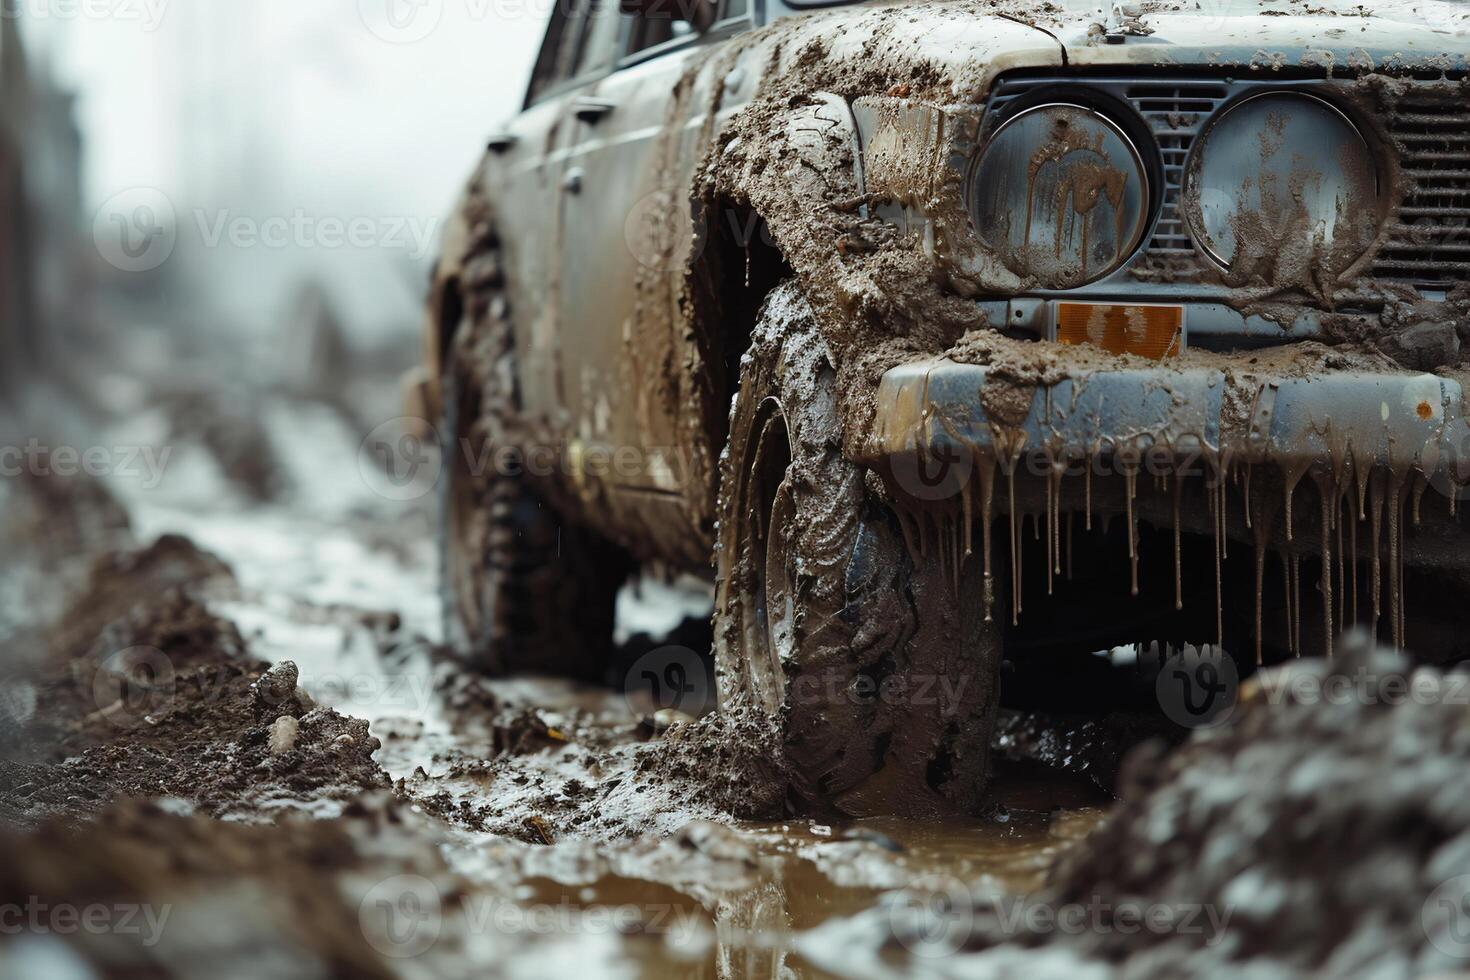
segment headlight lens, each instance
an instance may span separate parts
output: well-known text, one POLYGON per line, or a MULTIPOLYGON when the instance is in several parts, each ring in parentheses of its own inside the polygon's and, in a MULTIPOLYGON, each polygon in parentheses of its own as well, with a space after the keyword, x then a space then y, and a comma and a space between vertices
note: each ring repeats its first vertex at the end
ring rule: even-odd
POLYGON ((1287 286, 1294 281, 1313 289, 1341 274, 1365 253, 1376 235, 1379 218, 1378 180, 1372 152, 1359 130, 1337 109, 1313 96, 1273 93, 1246 99, 1212 123, 1198 143, 1189 164, 1185 209, 1195 240, 1226 272, 1232 285, 1255 280, 1287 286))
POLYGON ((972 174, 971 197, 978 235, 1011 271, 1045 289, 1071 289, 1111 274, 1133 254, 1145 234, 1149 208, 1148 176, 1137 149, 1120 128, 1092 109, 1070 104, 1047 104, 1023 111, 1001 125, 983 151, 972 174))

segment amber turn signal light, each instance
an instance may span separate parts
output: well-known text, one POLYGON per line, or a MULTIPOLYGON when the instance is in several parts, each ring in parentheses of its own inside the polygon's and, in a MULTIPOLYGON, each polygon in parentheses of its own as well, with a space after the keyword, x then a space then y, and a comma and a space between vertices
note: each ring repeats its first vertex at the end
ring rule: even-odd
POLYGON ((1058 343, 1073 345, 1089 344, 1114 353, 1127 353, 1158 360, 1177 355, 1183 347, 1184 307, 1161 305, 1125 305, 1060 302, 1055 307, 1055 338, 1058 343))

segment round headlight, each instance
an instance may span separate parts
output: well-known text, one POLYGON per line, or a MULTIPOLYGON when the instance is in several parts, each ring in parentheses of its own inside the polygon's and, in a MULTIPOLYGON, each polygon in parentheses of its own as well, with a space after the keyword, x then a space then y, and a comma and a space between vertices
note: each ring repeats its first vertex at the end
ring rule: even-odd
POLYGON ((1046 104, 1023 111, 1001 125, 982 152, 972 174, 971 197, 978 235, 1012 272, 1047 289, 1070 289, 1099 279, 1118 269, 1133 253, 1145 234, 1149 208, 1148 175, 1139 153, 1124 131, 1095 110, 1072 104, 1046 104))
POLYGON ((1378 179, 1372 151, 1361 133, 1342 112, 1314 96, 1272 93, 1246 99, 1213 122, 1197 144, 1188 167, 1185 211, 1196 242, 1239 283, 1256 278, 1279 285, 1296 278, 1307 284, 1320 284, 1337 277, 1365 253, 1375 237, 1379 219, 1378 179))

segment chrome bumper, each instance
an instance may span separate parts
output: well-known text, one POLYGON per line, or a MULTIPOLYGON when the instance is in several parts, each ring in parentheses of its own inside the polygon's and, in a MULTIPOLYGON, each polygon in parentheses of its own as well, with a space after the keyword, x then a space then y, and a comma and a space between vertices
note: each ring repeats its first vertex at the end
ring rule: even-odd
POLYGON ((1078 372, 1052 384, 1021 385, 992 375, 987 367, 938 358, 894 367, 881 378, 875 420, 863 461, 899 475, 900 490, 931 499, 961 488, 946 486, 931 461, 984 457, 1005 462, 1028 455, 1053 463, 1104 456, 1146 458, 1190 456, 1225 470, 1240 464, 1274 464, 1299 478, 1314 467, 1338 475, 1380 468, 1401 476, 1417 473, 1452 491, 1470 482, 1470 414, 1460 382, 1436 375, 1330 371, 1298 376, 1257 371, 1242 357, 1238 370, 1234 365, 1133 367, 1078 372))

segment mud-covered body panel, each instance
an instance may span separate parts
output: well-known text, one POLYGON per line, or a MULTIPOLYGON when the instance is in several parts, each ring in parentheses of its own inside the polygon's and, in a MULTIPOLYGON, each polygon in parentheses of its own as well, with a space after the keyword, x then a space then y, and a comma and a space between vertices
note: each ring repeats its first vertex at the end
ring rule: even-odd
MULTIPOLYGON (((712 545, 718 456, 727 433, 729 358, 739 358, 740 328, 729 312, 750 273, 714 254, 714 232, 740 221, 779 256, 810 297, 842 376, 845 453, 862 458, 890 405, 879 383, 891 368, 941 355, 968 333, 1011 327, 1018 299, 1033 336, 1046 336, 1041 291, 998 263, 976 236, 965 187, 968 163, 987 135, 987 111, 998 80, 1036 72, 1059 78, 1184 73, 1269 83, 1334 85, 1369 119, 1414 76, 1438 86, 1458 86, 1470 49, 1464 18, 1440 4, 1436 27, 1413 23, 1407 5, 1391 16, 1310 16, 1296 3, 1282 16, 1209 16, 1148 11, 1116 44, 1087 19, 1066 20, 1026 2, 964 1, 830 7, 692 48, 667 70, 647 64, 612 74, 582 94, 628 93, 638 132, 620 141, 574 120, 569 104, 556 111, 556 135, 488 155, 461 211, 494 226, 512 258, 506 266, 518 343, 534 364, 544 348, 561 360, 551 374, 531 366, 543 400, 525 418, 526 439, 553 443, 568 462, 557 475, 570 508, 644 559, 702 568, 712 545), (525 180, 544 194, 576 167, 584 167, 583 200, 558 192, 534 219, 528 201, 508 202, 525 180), (639 452, 642 469, 630 475, 587 466, 588 449, 639 452), (637 207, 652 198, 655 221, 639 223, 637 207), (656 128, 647 119, 654 99, 663 115, 656 128)), ((1280 343, 1310 335, 1423 369, 1454 366, 1466 320, 1461 307, 1397 282, 1386 287, 1362 276, 1311 297, 1288 282, 1223 288, 1201 276, 1194 338, 1217 348, 1280 343), (1439 328, 1431 342, 1406 346, 1397 336, 1426 322, 1439 328)), ((487 236, 466 233, 449 239, 434 294, 456 281, 487 236)), ((1178 280, 1165 289, 1132 273, 1119 299, 1179 298, 1178 280)))

